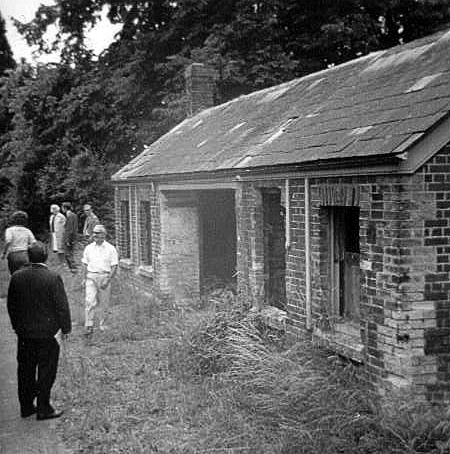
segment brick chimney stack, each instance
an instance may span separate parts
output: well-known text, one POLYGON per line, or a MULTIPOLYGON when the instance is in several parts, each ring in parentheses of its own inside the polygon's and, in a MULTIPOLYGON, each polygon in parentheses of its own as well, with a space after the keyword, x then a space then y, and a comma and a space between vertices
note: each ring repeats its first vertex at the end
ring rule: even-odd
POLYGON ((188 102, 188 115, 191 116, 204 109, 214 106, 215 90, 216 88, 214 78, 215 74, 214 70, 201 63, 192 63, 185 69, 186 90, 188 102))

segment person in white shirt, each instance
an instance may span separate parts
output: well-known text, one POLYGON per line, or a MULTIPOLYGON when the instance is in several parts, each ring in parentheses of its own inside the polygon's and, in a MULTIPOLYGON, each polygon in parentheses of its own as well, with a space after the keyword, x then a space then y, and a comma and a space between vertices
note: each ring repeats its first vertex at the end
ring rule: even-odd
POLYGON ((66 218, 60 211, 60 207, 53 203, 50 207, 51 217, 50 215, 49 223, 51 235, 51 245, 53 252, 57 254, 59 264, 63 264, 65 259, 64 252, 64 234, 65 228, 66 218))
POLYGON ((36 240, 33 234, 26 226, 28 219, 27 213, 23 211, 17 211, 12 214, 10 222, 11 225, 5 231, 5 244, 2 256, 3 259, 7 258, 9 272, 11 274, 25 264, 29 262, 28 253, 28 249, 36 240))
POLYGON ((93 234, 94 242, 85 247, 82 258, 83 272, 82 278, 85 286, 85 334, 90 335, 93 333, 95 320, 98 319, 99 323, 99 329, 103 332, 106 328, 106 319, 110 304, 111 282, 117 270, 118 262, 118 253, 115 247, 105 240, 106 236, 106 228, 102 225, 96 225, 93 229, 93 234))

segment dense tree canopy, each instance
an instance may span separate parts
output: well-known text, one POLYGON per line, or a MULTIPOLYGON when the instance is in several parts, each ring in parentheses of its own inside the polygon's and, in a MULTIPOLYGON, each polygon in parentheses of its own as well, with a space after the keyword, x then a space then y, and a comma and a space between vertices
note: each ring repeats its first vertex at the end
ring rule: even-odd
POLYGON ((80 205, 87 200, 104 210, 103 215, 110 213, 112 199, 108 179, 111 172, 141 150, 144 143, 151 143, 185 116, 183 70, 190 61, 204 62, 216 68, 219 102, 349 60, 374 50, 385 48, 426 35, 449 23, 450 7, 446 0, 84 0, 56 0, 55 6, 41 6, 31 23, 15 23, 30 44, 38 45, 41 52, 50 52, 57 47, 63 51, 61 64, 18 69, 8 78, 1 95, 1 105, 7 106, 12 115, 12 130, 2 136, 0 156, 7 165, 8 192, 0 186, 0 201, 6 210, 11 204, 29 210, 37 225, 46 215, 49 204, 68 198, 80 205), (112 22, 123 25, 117 39, 97 60, 85 46, 84 32, 99 20, 103 10, 112 22), (51 44, 44 40, 45 32, 50 25, 56 25, 60 32, 51 44))

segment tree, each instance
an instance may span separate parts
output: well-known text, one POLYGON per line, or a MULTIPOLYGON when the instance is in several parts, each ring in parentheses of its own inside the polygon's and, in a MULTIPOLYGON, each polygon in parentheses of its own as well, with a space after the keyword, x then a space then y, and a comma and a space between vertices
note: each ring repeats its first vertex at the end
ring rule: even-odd
POLYGON ((9 43, 6 36, 5 22, 0 12, 0 77, 3 76, 8 69, 13 69, 16 65, 9 43))
POLYGON ((38 67, 26 76, 17 74, 10 80, 7 97, 1 102, 12 114, 12 129, 0 145, 1 158, 10 165, 9 183, 14 189, 16 203, 30 211, 37 224, 47 219, 47 204, 69 198, 81 204, 88 200, 98 207, 105 207, 105 217, 110 207, 110 187, 107 181, 112 172, 177 123, 185 117, 183 72, 186 65, 193 61, 203 62, 216 68, 220 102, 346 61, 374 50, 382 49, 423 36, 448 23, 450 18, 450 7, 447 0, 122 0, 57 0, 53 6, 41 6, 30 23, 14 22, 30 44, 36 44, 43 53, 58 47, 62 48, 62 62, 58 65, 38 67), (123 25, 118 38, 97 60, 85 46, 84 31, 97 22, 103 7, 107 9, 109 20, 123 25), (60 30, 54 42, 46 43, 43 37, 50 25, 56 25, 60 30))

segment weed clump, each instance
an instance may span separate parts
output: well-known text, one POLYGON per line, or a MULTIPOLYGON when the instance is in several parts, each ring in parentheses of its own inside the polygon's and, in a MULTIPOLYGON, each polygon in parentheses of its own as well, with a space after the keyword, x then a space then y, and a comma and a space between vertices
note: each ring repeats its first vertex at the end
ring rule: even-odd
POLYGON ((173 370, 184 376, 201 377, 212 376, 223 372, 228 368, 227 341, 231 329, 238 326, 248 312, 248 307, 243 303, 235 298, 224 304, 218 305, 215 299, 214 307, 199 313, 196 322, 183 335, 172 342, 170 350, 170 364, 173 370))
POLYGON ((222 425, 208 432, 207 447, 232 447, 223 440, 223 433, 228 431, 230 438, 244 440, 250 446, 259 446, 260 452, 275 452, 285 454, 318 453, 326 454, 345 453, 387 454, 394 453, 450 453, 450 411, 432 406, 413 395, 398 392, 382 397, 366 379, 359 367, 304 340, 286 348, 284 336, 265 327, 257 315, 236 302, 227 310, 211 311, 184 340, 186 347, 183 351, 185 376, 193 375, 209 384, 214 377, 214 391, 224 414, 233 415, 241 421, 241 428, 234 426, 231 421, 222 421, 222 425))

